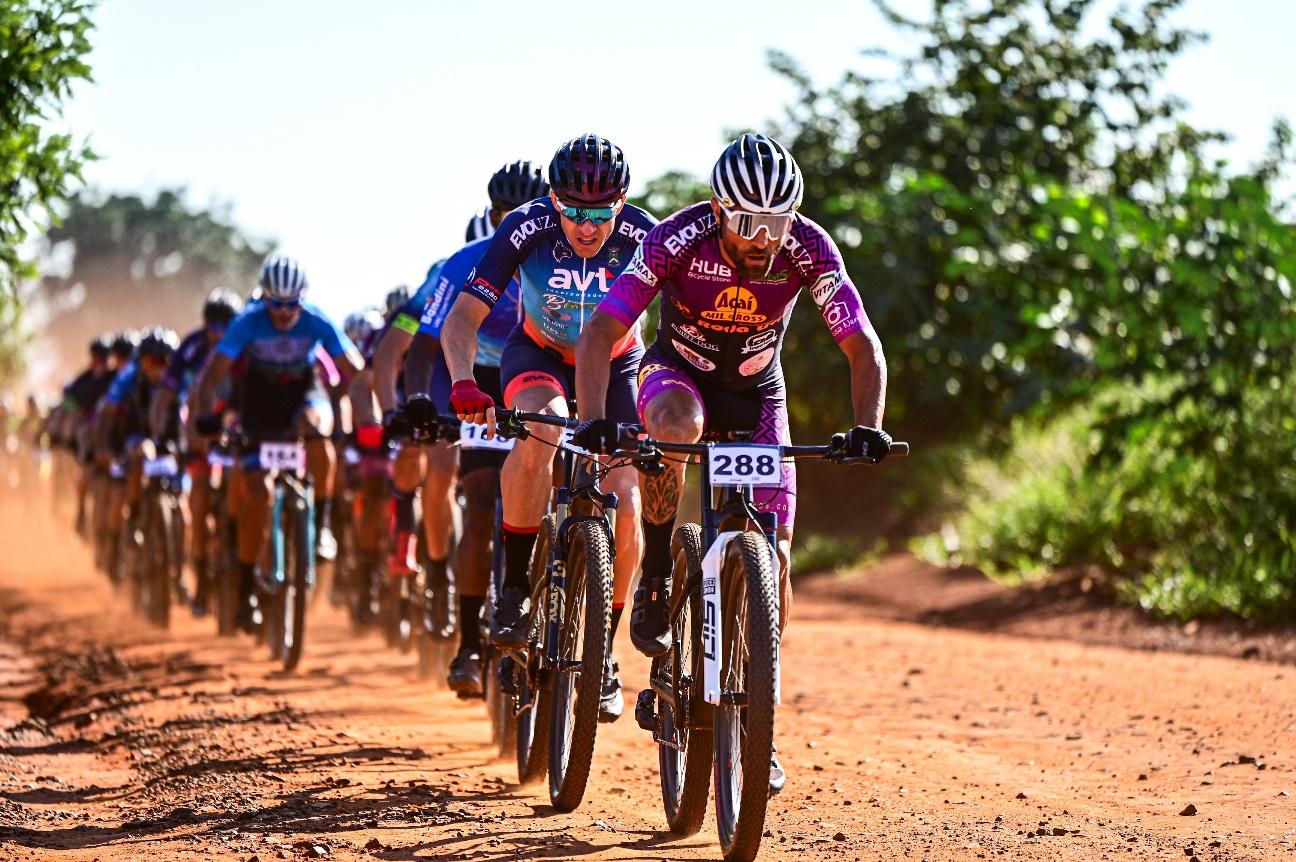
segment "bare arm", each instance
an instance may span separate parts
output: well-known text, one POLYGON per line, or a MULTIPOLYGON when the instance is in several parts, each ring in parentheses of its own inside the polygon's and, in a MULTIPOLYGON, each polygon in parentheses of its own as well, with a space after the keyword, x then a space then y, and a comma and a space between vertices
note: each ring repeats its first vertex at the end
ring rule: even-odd
POLYGON ((215 353, 203 368, 194 384, 187 424, 191 430, 196 430, 196 423, 198 418, 212 412, 215 391, 228 375, 233 363, 229 357, 220 353, 215 353))
POLYGON ((154 391, 150 402, 149 417, 150 434, 156 440, 160 440, 165 436, 171 412, 177 400, 176 393, 165 386, 157 386, 154 391))
POLYGON ((885 358, 880 341, 871 327, 845 338, 839 345, 848 360, 850 367, 853 411, 856 424, 881 429, 886 392, 887 371, 885 358))
POLYGON ((413 337, 405 361, 405 379, 407 395, 418 394, 429 395, 430 391, 435 360, 442 350, 440 340, 434 336, 421 331, 413 337))
POLYGON ((474 379, 473 367, 478 345, 478 331, 491 309, 486 303, 469 294, 460 293, 442 328, 442 346, 452 382, 474 379))
POLYGON ((350 378, 350 383, 346 392, 351 408, 352 429, 357 428, 362 425, 375 423, 378 417, 374 416, 373 401, 372 374, 371 370, 366 370, 350 378))
POLYGON ((612 348, 628 331, 628 327, 617 319, 596 309, 581 332, 576 349, 576 387, 578 411, 581 419, 605 419, 605 412, 612 348))
POLYGON ((383 335, 373 355, 371 366, 371 384, 378 401, 380 409, 384 414, 397 408, 396 383, 403 358, 410 347, 412 336, 407 332, 392 325, 383 335))

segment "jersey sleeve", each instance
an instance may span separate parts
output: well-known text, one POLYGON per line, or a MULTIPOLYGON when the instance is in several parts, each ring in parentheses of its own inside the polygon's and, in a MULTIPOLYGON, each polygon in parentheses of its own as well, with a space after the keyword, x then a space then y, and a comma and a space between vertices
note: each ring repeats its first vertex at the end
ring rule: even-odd
POLYGON ((514 210, 505 217, 492 237, 478 264, 468 275, 462 290, 493 308, 522 262, 526 259, 534 245, 547 229, 553 226, 556 217, 550 208, 537 201, 514 210))
POLYGON ((840 251, 830 236, 819 226, 806 222, 811 229, 798 238, 812 257, 806 275, 806 287, 833 337, 839 344, 851 335, 870 329, 870 324, 858 291, 847 275, 840 251))
POLYGON ((336 359, 345 356, 351 356, 354 363, 358 366, 363 366, 360 350, 334 321, 318 312, 314 312, 317 335, 320 345, 331 358, 336 359))
POLYGON ((412 336, 420 330, 421 319, 427 308, 434 291, 439 281, 445 262, 441 259, 430 268, 423 283, 413 295, 407 304, 401 309, 393 320, 391 326, 412 336))
POLYGON ((177 350, 173 351, 162 380, 162 387, 174 393, 178 393, 183 388, 186 370, 193 357, 192 343, 187 338, 177 350))
POLYGON ((419 320, 418 332, 434 337, 440 338, 444 323, 460 291, 461 286, 453 281, 450 273, 443 270, 438 275, 437 283, 419 320))
POLYGON ((254 322, 259 316, 258 311, 249 312, 245 311, 233 321, 217 346, 215 352, 232 360, 237 359, 242 353, 252 339, 254 332, 254 322))
POLYGON ((633 326, 635 322, 648 307, 659 291, 662 278, 666 277, 664 272, 665 256, 657 254, 660 250, 655 241, 657 230, 652 230, 636 250, 631 261, 613 283, 608 294, 599 305, 599 310, 629 327, 633 326), (660 261, 656 267, 649 261, 660 261))
POLYGON ((105 398, 106 403, 116 406, 123 404, 128 394, 134 385, 136 374, 136 367, 133 362, 117 373, 107 391, 105 398))

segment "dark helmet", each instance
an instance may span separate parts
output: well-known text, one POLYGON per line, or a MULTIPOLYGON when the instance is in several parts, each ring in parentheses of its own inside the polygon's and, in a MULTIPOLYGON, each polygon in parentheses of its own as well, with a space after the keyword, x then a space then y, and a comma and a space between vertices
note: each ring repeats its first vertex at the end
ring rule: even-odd
POLYGON ((161 327, 157 327, 144 332, 136 349, 136 356, 140 358, 151 357, 167 360, 178 346, 178 337, 173 330, 161 327))
POLYGON ((112 345, 112 338, 107 334, 101 334, 93 338, 89 344, 89 352, 94 359, 107 359, 112 345))
POLYGON ((530 161, 515 161, 499 168, 492 176, 488 184, 488 197, 498 209, 511 210, 536 198, 546 195, 549 189, 538 166, 534 166, 530 161))
POLYGON ((550 186, 563 202, 591 206, 609 206, 627 193, 631 176, 624 154, 620 148, 608 140, 592 133, 571 140, 558 149, 549 165, 548 174, 550 186))
POLYGON ((470 242, 491 236, 494 232, 494 227, 490 219, 489 212, 484 210, 472 216, 468 224, 465 235, 465 242, 470 242))
POLYGON ((713 170, 711 184, 713 194, 723 207, 754 213, 781 214, 796 212, 802 200, 804 184, 800 169, 789 151, 776 141, 764 135, 747 133, 734 140, 720 156, 713 170))
POLYGON ((123 330, 114 337, 110 347, 110 352, 114 355, 123 360, 128 359, 133 353, 139 341, 139 335, 133 330, 123 330))
POLYGON ((409 302, 411 295, 408 286, 401 285, 388 292, 384 300, 385 314, 387 318, 391 318, 396 314, 409 302))
POLYGON ((242 300, 230 290, 223 288, 215 288, 207 297, 204 304, 202 313, 204 325, 209 326, 215 324, 226 326, 241 312, 243 305, 242 300))

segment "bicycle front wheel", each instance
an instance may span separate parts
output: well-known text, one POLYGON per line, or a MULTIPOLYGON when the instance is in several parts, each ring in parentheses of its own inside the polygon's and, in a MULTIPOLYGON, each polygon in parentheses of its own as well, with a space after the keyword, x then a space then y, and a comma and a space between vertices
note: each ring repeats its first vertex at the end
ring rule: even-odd
MULTIPOLYGON (((660 779, 664 807, 670 831, 680 835, 691 835, 699 831, 705 818, 712 766, 712 706, 704 701, 702 690, 702 652, 701 641, 702 603, 700 588, 679 597, 673 604, 672 651, 653 662, 652 677, 673 691, 674 703, 662 702, 659 710, 657 731, 660 779)), ((674 562, 672 582, 677 590, 682 590, 692 574, 700 571, 703 557, 702 532, 699 525, 690 522, 676 530, 673 542, 674 562)))
POLYGON ((778 658, 778 586, 773 570, 770 545, 762 533, 747 531, 734 538, 726 552, 720 580, 722 596, 721 689, 734 700, 716 707, 714 735, 714 780, 719 837, 725 862, 751 862, 759 851, 768 800, 774 725, 775 672, 778 658))
POLYGON ((580 804, 587 784, 595 742, 604 666, 610 650, 609 638, 612 584, 612 555, 609 531, 601 521, 580 521, 572 530, 566 562, 567 585, 558 652, 560 663, 554 670, 550 689, 549 775, 551 804, 560 811, 572 811, 580 804))
POLYGON ((310 569, 313 564, 313 549, 311 537, 312 508, 307 498, 293 492, 288 501, 287 524, 289 531, 285 544, 289 551, 285 567, 285 582, 282 593, 283 631, 283 666, 286 671, 293 671, 300 662, 304 645, 306 613, 310 590, 310 569))

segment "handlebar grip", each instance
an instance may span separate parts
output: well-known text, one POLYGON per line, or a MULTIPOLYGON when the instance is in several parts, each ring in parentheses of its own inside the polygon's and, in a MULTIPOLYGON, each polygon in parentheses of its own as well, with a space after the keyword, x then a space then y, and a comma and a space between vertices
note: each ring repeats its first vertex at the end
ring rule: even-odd
POLYGON ((910 451, 910 445, 906 442, 895 441, 891 443, 888 452, 888 457, 905 457, 909 455, 910 451))

